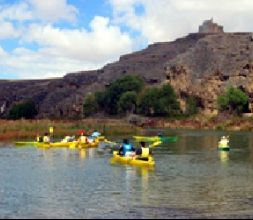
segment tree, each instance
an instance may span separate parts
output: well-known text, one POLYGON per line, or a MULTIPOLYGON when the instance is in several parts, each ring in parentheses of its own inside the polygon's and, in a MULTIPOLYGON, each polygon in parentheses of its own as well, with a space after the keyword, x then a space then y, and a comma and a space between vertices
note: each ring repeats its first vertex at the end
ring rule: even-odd
POLYGON ((110 85, 105 94, 105 100, 104 98, 105 106, 105 111, 110 114, 113 115, 118 113, 118 103, 122 95, 127 92, 134 92, 138 93, 143 90, 144 85, 144 81, 138 76, 134 76, 128 75, 130 76, 124 76, 124 77, 117 80, 110 85))
POLYGON ((189 97, 188 99, 187 97, 186 106, 186 110, 185 114, 188 116, 194 115, 198 113, 198 102, 195 97, 189 97))
POLYGON ((247 108, 247 106, 249 99, 248 95, 240 89, 239 89, 231 87, 226 91, 226 94, 218 97, 218 104, 220 111, 226 111, 232 114, 236 114, 238 115, 242 114, 245 108, 247 108))
POLYGON ((9 113, 9 114, 8 118, 10 119, 17 120, 22 118, 27 119, 33 119, 37 116, 38 112, 36 108, 36 106, 34 102, 32 101, 27 101, 19 104, 15 104, 11 109, 9 113))
POLYGON ((137 93, 133 91, 129 91, 131 92, 127 92, 123 94, 120 98, 119 102, 118 103, 118 112, 123 113, 132 112, 136 110, 137 102, 137 93))
POLYGON ((165 116, 167 117, 174 116, 180 113, 180 106, 175 92, 173 88, 169 85, 166 85, 161 88, 151 88, 144 91, 141 95, 139 99, 139 107, 140 113, 145 115, 148 116, 165 116))
POLYGON ((180 113, 180 105, 177 99, 177 96, 173 88, 168 84, 169 85, 165 85, 161 88, 160 95, 160 105, 162 110, 161 115, 162 116, 174 116, 180 113))
POLYGON ((94 94, 89 94, 91 95, 86 96, 83 107, 84 112, 84 116, 87 117, 88 117, 98 112, 99 108, 96 97, 94 94))
POLYGON ((139 98, 138 102, 139 112, 144 115, 149 116, 155 116, 156 113, 160 111, 159 94, 159 89, 157 88, 151 88, 143 91, 139 98))

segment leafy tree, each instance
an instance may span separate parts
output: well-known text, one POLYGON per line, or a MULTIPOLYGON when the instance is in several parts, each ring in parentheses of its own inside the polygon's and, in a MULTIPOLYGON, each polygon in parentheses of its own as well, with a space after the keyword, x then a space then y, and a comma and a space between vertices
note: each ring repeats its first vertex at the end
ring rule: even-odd
POLYGON ((173 88, 169 85, 165 85, 161 88, 160 95, 160 105, 162 109, 161 116, 172 116, 176 115, 180 113, 180 105, 177 99, 177 96, 173 88))
POLYGON ((137 93, 133 91, 129 91, 131 92, 127 92, 123 94, 120 98, 119 102, 118 103, 118 112, 122 113, 126 113, 131 111, 135 111, 136 110, 137 102, 137 93))
POLYGON ((99 108, 96 97, 94 94, 92 94, 87 96, 86 96, 83 107, 84 112, 84 116, 87 117, 88 117, 98 112, 99 108))
POLYGON ((175 92, 173 88, 169 85, 166 85, 161 88, 150 88, 143 92, 139 99, 139 107, 140 113, 145 115, 148 116, 168 116, 168 117, 176 115, 180 112, 180 106, 175 92))
POLYGON ((145 115, 148 116, 153 116, 158 112, 162 110, 160 110, 159 95, 159 89, 157 88, 151 88, 143 91, 139 98, 138 105, 140 113, 145 115))
POLYGON ((220 110, 223 111, 227 111, 230 113, 239 115, 243 113, 244 109, 248 107, 247 106, 249 99, 248 95, 240 89, 229 87, 225 95, 222 95, 218 97, 218 105, 220 110))
POLYGON ((194 115, 198 113, 198 103, 195 97, 189 97, 186 102, 186 111, 185 113, 187 116, 194 115))
POLYGON ((98 106, 99 110, 100 110, 104 109, 106 105, 106 100, 105 102, 106 97, 106 93, 104 92, 97 92, 96 91, 95 96, 98 106))
POLYGON ((9 114, 8 118, 10 119, 17 120, 22 118, 27 119, 33 119, 37 116, 38 112, 36 108, 36 106, 34 102, 32 101, 27 101, 22 103, 14 105, 11 109, 9 113, 9 114))
POLYGON ((143 81, 140 77, 136 76, 133 76, 129 75, 131 76, 126 76, 117 80, 110 85, 106 92, 104 101, 106 105, 105 106, 105 111, 110 114, 113 115, 118 113, 118 103, 122 95, 127 92, 134 92, 138 93, 142 90, 144 86, 144 82, 143 81))

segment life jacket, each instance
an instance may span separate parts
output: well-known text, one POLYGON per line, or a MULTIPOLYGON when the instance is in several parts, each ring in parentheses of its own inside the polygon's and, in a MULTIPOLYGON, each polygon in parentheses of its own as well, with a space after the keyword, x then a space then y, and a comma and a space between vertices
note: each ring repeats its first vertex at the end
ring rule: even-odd
POLYGON ((224 139, 219 142, 219 147, 224 148, 228 147, 228 145, 229 141, 226 139, 224 139))
POLYGON ((94 132, 91 136, 92 137, 97 138, 102 135, 98 132, 94 132))
POLYGON ((123 144, 123 153, 125 156, 127 152, 132 152, 133 150, 133 149, 132 145, 128 144, 123 144))
POLYGON ((87 137, 85 136, 81 136, 80 138, 80 142, 85 144, 88 143, 87 137))
POLYGON ((36 140, 38 143, 42 142, 42 137, 41 136, 37 136, 36 140))
POLYGON ((142 148, 142 153, 141 157, 146 158, 148 158, 150 155, 150 149, 148 148, 142 148))
POLYGON ((48 136, 44 136, 43 138, 43 142, 46 143, 50 143, 50 138, 48 136))

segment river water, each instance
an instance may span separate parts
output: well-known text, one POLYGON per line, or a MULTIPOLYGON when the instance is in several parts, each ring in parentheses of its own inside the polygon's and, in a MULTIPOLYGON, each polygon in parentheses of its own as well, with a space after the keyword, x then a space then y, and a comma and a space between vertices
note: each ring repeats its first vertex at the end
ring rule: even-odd
MULTIPOLYGON (((156 168, 152 169, 115 165, 110 165, 111 152, 108 148, 91 149, 80 151, 76 150, 58 149, 45 150, 32 148, 16 148, 10 144, 2 144, 0 150, 0 218, 129 218, 232 218, 253 218, 253 133, 231 133, 231 153, 221 153, 217 151, 217 144, 222 132, 197 131, 164 131, 168 134, 179 134, 179 142, 172 143, 157 147, 153 152, 156 163, 156 168)), ((149 131, 151 135, 156 131, 149 131)))

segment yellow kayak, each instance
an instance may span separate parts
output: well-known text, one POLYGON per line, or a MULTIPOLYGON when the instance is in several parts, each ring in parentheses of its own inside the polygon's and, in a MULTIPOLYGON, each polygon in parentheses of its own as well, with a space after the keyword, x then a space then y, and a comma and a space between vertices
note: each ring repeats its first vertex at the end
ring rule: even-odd
POLYGON ((111 163, 119 163, 129 165, 136 166, 151 167, 155 166, 155 162, 152 156, 150 156, 146 159, 127 157, 123 157, 119 155, 117 151, 114 151, 113 154, 113 158, 111 159, 111 163))
POLYGON ((70 142, 69 148, 71 149, 75 149, 79 148, 77 149, 93 148, 97 148, 99 144, 99 141, 96 141, 92 143, 80 143, 76 141, 71 143, 70 142))
POLYGON ((73 142, 69 142, 65 143, 61 142, 49 143, 40 143, 36 142, 35 145, 36 147, 41 148, 69 148, 70 146, 73 142))
POLYGON ((96 140, 92 143, 83 144, 76 141, 72 142, 61 142, 49 143, 31 142, 17 142, 15 143, 16 145, 21 147, 22 146, 32 146, 40 148, 68 148, 73 149, 80 148, 78 149, 90 148, 94 148, 98 147, 99 143, 107 140, 103 137, 100 137, 100 138, 96 140))
POLYGON ((35 142, 16 142, 15 144, 18 146, 32 146, 40 148, 69 148, 72 143, 73 145, 73 142, 66 142, 68 143, 60 142, 51 143, 35 142))

